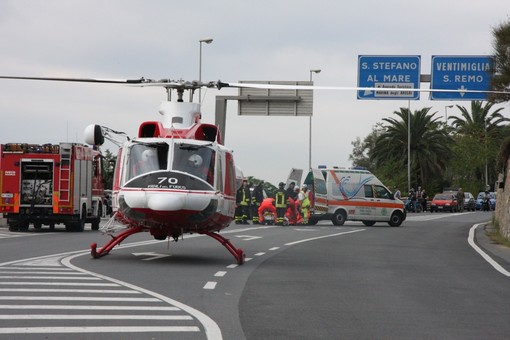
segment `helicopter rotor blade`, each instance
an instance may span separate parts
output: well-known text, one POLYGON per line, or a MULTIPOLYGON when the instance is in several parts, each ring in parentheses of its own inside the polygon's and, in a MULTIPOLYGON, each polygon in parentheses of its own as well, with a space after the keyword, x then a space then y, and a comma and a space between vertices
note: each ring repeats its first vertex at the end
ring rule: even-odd
POLYGON ((162 79, 158 80, 148 79, 141 77, 137 79, 112 79, 90 78, 43 77, 2 76, 0 76, 0 79, 29 80, 54 81, 71 82, 96 83, 119 84, 124 84, 143 87, 151 86, 162 87, 169 89, 175 89, 194 90, 203 87, 220 89, 225 87, 236 88, 276 89, 285 90, 325 90, 348 91, 398 91, 421 92, 479 93, 485 93, 509 95, 510 91, 454 89, 401 88, 381 87, 359 87, 337 86, 294 85, 272 84, 242 82, 222 82, 221 80, 208 82, 162 79))
POLYGON ((86 78, 76 78, 54 77, 31 77, 9 76, 0 76, 0 79, 30 80, 54 81, 73 82, 98 83, 126 84, 133 84, 142 83, 148 81, 148 80, 142 77, 138 79, 108 79, 86 78))
POLYGON ((409 88, 374 87, 356 87, 334 86, 297 85, 272 84, 252 83, 230 83, 218 81, 216 83, 219 90, 223 87, 240 88, 271 89, 288 90, 330 90, 353 91, 398 91, 421 92, 432 92, 475 93, 510 94, 510 91, 479 90, 458 89, 443 89, 409 88))

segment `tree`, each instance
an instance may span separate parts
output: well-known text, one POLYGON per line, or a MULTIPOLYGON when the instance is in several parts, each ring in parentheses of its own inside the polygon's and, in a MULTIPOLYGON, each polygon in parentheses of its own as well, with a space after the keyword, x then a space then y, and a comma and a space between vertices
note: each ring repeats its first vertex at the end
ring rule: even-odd
POLYGON ((439 117, 435 118, 435 114, 429 114, 430 108, 425 108, 412 112, 407 108, 402 108, 394 113, 400 119, 388 118, 383 119, 387 124, 384 131, 377 140, 374 148, 371 153, 371 158, 375 163, 378 169, 383 168, 396 174, 406 170, 408 162, 408 126, 410 126, 410 166, 412 183, 436 190, 439 185, 439 181, 447 166, 452 140, 443 124, 438 121, 439 117))
MULTIPOLYGON (((495 61, 494 70, 495 72, 492 83, 493 89, 501 91, 510 91, 510 20, 493 29, 494 42, 493 42, 495 61)), ((510 101, 510 95, 493 94, 490 99, 495 102, 510 101)))
POLYGON ((112 189, 114 170, 115 165, 117 157, 112 154, 108 148, 103 154, 102 159, 102 175, 103 179, 104 189, 108 189, 110 190, 112 189))
POLYGON ((458 182, 472 181, 474 175, 478 183, 478 189, 495 181, 497 171, 496 166, 497 154, 502 141, 508 133, 508 128, 503 124, 510 121, 510 119, 506 118, 500 113, 504 108, 497 109, 490 113, 495 103, 487 102, 484 105, 482 101, 472 101, 470 110, 457 104, 457 106, 462 116, 450 116, 448 120, 451 120, 456 142, 456 151, 452 160, 452 165, 456 170, 458 182), (485 176, 487 166, 487 179, 485 176))
POLYGON ((370 158, 370 154, 374 147, 378 136, 385 130, 381 123, 377 123, 372 129, 371 133, 362 141, 358 136, 355 141, 351 142, 351 145, 353 145, 353 150, 351 155, 350 153, 349 159, 352 163, 354 167, 362 167, 366 168, 371 171, 375 170, 374 169, 374 164, 370 158))

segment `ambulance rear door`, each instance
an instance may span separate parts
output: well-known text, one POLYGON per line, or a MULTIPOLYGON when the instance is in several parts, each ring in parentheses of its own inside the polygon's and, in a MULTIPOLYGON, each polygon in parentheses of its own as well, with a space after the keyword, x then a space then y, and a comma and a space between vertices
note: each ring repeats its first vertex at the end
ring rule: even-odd
POLYGON ((305 180, 305 184, 309 186, 312 197, 311 201, 312 205, 312 213, 317 215, 324 214, 328 212, 328 196, 326 182, 323 174, 320 169, 312 169, 305 180))
POLYGON ((303 170, 302 169, 298 169, 292 168, 285 184, 285 189, 287 189, 293 181, 295 184, 296 188, 301 188, 301 180, 303 172, 303 170))

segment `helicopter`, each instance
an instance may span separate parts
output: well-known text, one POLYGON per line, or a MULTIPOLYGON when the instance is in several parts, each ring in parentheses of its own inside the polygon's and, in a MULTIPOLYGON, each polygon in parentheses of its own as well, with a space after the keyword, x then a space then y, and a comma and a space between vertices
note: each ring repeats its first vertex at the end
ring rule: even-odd
POLYGON ((125 239, 134 234, 148 231, 157 241, 171 238, 176 241, 185 234, 201 234, 209 236, 220 242, 234 257, 238 264, 244 264, 245 254, 243 250, 234 246, 228 239, 218 233, 233 221, 236 204, 236 191, 242 182, 243 174, 239 167, 235 166, 233 151, 222 145, 222 138, 218 126, 201 122, 200 104, 193 102, 193 91, 203 87, 221 87, 227 85, 220 82, 205 83, 194 81, 155 80, 142 78, 131 80, 121 80, 73 78, 7 77, 0 78, 13 79, 104 83, 118 83, 141 86, 159 86, 166 89, 168 100, 161 103, 159 112, 162 116, 161 121, 145 121, 139 126, 137 138, 130 139, 126 134, 104 126, 94 124, 86 127, 84 132, 85 142, 98 148, 108 139, 119 147, 114 170, 112 193, 112 205, 113 215, 102 230, 110 234, 111 238, 104 246, 98 249, 96 242, 91 245, 91 254, 95 259, 104 256, 125 239), (116 221, 128 227, 114 236, 112 225, 116 221), (185 92, 189 92, 189 102, 183 99, 185 92), (171 100, 173 91, 177 94, 175 102, 171 100))

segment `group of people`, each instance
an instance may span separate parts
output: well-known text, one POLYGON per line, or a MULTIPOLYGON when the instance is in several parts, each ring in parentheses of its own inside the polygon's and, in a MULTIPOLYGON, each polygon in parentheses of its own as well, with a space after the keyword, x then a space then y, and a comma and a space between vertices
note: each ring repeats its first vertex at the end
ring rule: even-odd
POLYGON ((264 223, 264 214, 268 213, 273 215, 273 219, 276 224, 281 226, 286 225, 308 224, 312 202, 311 192, 305 183, 300 190, 293 181, 286 190, 285 185, 282 181, 274 197, 264 197, 263 185, 264 181, 259 182, 251 191, 252 184, 244 180, 242 186, 237 190, 236 201, 235 220, 236 224, 248 224, 250 219, 254 225, 264 223))
POLYGON ((407 207, 409 211, 418 212, 423 212, 427 211, 427 202, 428 196, 424 188, 421 188, 421 186, 418 186, 418 190, 415 191, 412 187, 409 192, 409 196, 408 198, 409 202, 409 206, 407 207))

